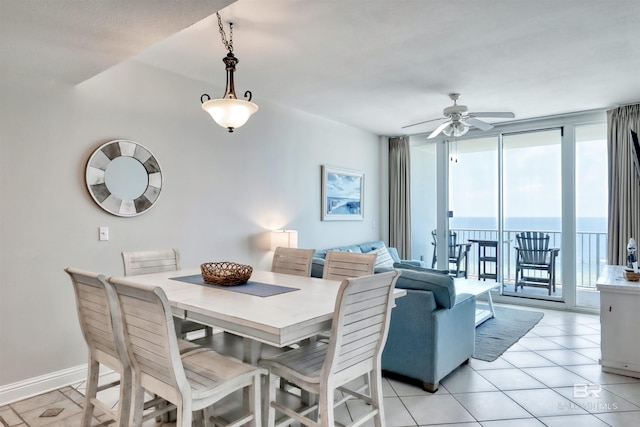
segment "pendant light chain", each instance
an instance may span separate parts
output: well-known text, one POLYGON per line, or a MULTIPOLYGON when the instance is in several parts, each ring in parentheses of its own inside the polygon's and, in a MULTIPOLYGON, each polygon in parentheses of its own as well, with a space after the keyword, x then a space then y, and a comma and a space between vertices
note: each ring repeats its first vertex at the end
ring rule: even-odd
POLYGON ((227 42, 226 36, 220 15, 217 11, 216 15, 217 15, 219 30, 221 37, 222 42, 226 48, 230 53, 233 52, 233 23, 229 23, 230 28, 230 32, 229 39, 227 42))

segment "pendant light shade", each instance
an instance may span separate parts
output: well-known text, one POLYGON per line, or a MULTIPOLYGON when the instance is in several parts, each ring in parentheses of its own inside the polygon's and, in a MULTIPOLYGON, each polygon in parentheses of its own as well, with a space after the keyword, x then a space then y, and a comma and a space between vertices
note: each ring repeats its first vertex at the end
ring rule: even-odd
POLYGON ((216 123, 232 132, 234 128, 239 128, 247 122, 251 115, 258 111, 258 106, 251 102, 243 100, 226 98, 228 99, 222 99, 208 100, 202 104, 202 108, 209 113, 216 123))

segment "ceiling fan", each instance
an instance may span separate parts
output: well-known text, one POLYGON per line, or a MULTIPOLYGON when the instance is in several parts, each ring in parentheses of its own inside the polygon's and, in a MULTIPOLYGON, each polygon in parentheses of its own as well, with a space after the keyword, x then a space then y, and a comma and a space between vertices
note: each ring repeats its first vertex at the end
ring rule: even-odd
POLYGON ((430 139, 435 137, 442 132, 446 135, 456 137, 461 136, 468 132, 469 128, 472 126, 484 131, 489 130, 495 126, 479 119, 476 117, 507 118, 513 118, 516 116, 511 112, 469 112, 467 106, 456 104, 461 94, 457 93, 450 93, 449 98, 453 101, 453 105, 448 107, 443 110, 443 117, 424 121, 402 127, 402 129, 426 123, 433 121, 446 119, 446 121, 440 124, 427 138, 430 139))

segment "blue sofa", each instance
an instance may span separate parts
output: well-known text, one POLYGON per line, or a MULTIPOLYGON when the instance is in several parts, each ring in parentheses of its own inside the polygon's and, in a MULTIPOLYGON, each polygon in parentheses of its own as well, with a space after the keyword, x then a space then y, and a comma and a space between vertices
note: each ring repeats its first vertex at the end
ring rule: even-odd
MULTIPOLYGON (((313 256, 312 263, 312 268, 311 277, 322 277, 322 274, 324 266, 324 261, 327 251, 331 250, 344 252, 363 253, 367 253, 386 245, 384 241, 380 240, 358 244, 332 248, 321 250, 316 250, 313 256)), ((425 266, 424 262, 416 260, 401 260, 397 251, 396 248, 390 247, 387 248, 391 257, 395 263, 401 263, 417 267, 423 267, 425 266)))
MULTIPOLYGON (((426 391, 435 392, 441 380, 459 366, 468 361, 474 352, 475 332, 475 296, 468 294, 456 295, 454 281, 446 272, 420 267, 420 261, 402 262, 398 260, 393 267, 402 270, 395 288, 406 289, 407 295, 396 300, 396 306, 392 311, 390 327, 382 359, 382 370, 401 379, 417 380, 426 391)), ((326 250, 317 252, 314 256, 311 276, 321 277, 326 250)), ((359 252, 369 252, 384 243, 380 241, 334 249, 339 250, 359 248, 359 252)), ((397 252, 392 248, 388 248, 393 258, 397 257, 397 252)), ((391 270, 387 268, 377 268, 376 273, 391 270)))

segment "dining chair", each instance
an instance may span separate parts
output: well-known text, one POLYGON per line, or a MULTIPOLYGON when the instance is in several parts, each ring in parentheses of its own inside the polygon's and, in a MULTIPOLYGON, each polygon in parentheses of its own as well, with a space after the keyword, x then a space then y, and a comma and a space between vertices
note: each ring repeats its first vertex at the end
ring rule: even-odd
POLYGON ((310 276, 312 263, 312 258, 315 251, 314 249, 302 249, 296 248, 276 247, 273 258, 271 271, 273 272, 303 276, 310 276))
MULTIPOLYGON (((181 269, 179 251, 176 249, 166 249, 164 250, 138 251, 122 252, 125 276, 130 276, 163 272, 168 271, 175 271, 181 269)), ((205 329, 204 330, 207 337, 212 335, 212 328, 193 321, 183 320, 181 319, 175 322, 177 330, 182 338, 187 338, 187 333, 205 329)))
POLYGON ((373 274, 376 260, 376 254, 370 254, 335 251, 328 251, 326 255, 322 278, 330 280, 339 280, 373 274))
POLYGON ((192 427, 193 411, 205 411, 204 426, 223 425, 239 426, 246 424, 259 427, 261 418, 260 382, 265 370, 222 355, 210 349, 200 348, 180 356, 171 310, 165 292, 159 287, 138 285, 128 282, 126 278, 112 278, 108 281, 114 286, 121 310, 124 327, 125 342, 132 364, 134 388, 131 421, 132 426, 141 426, 143 410, 142 399, 145 391, 166 399, 177 411, 176 427, 192 427), (212 405, 231 394, 244 388, 247 392, 246 412, 229 424, 212 412, 212 405))
MULTIPOLYGON (((113 288, 103 275, 68 267, 65 270, 70 277, 73 285, 80 327, 89 351, 89 357, 84 412, 81 423, 83 427, 91 426, 94 411, 96 406, 118 425, 124 427, 129 425, 132 391, 132 372, 131 361, 126 347, 118 302, 113 288), (119 402, 117 411, 97 398, 97 392, 119 386, 119 402), (100 363, 121 375, 119 380, 99 386, 99 377, 100 363)), ((169 411, 164 405, 164 400, 154 399, 144 403, 145 409, 154 406, 161 409, 145 417, 148 419, 169 411)), ((179 352, 185 353, 198 347, 180 339, 179 352)))
POLYGON ((357 398, 367 402, 369 411, 349 425, 359 425, 373 418, 375 427, 384 426, 383 395, 381 381, 381 356, 387 336, 393 299, 393 292, 399 271, 394 271, 344 280, 341 284, 335 306, 329 343, 313 342, 274 357, 261 359, 259 365, 269 368, 268 385, 268 427, 275 427, 276 410, 289 418, 278 425, 284 425, 293 420, 308 426, 317 427, 334 426, 334 408, 352 398, 357 398), (291 399, 282 398, 282 390, 278 401, 276 391, 278 376, 301 390, 318 396, 317 404, 300 408, 296 400, 295 409, 286 405, 291 399), (364 376, 369 376, 369 390, 368 395, 344 386, 349 383, 364 376), (344 395, 335 403, 334 398, 336 390, 340 390, 344 395), (318 419, 312 419, 307 415, 318 413, 318 419))

